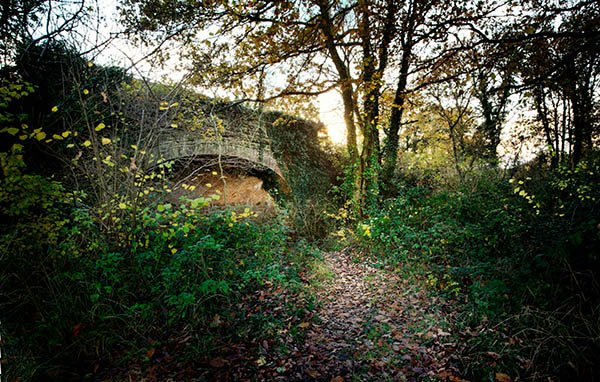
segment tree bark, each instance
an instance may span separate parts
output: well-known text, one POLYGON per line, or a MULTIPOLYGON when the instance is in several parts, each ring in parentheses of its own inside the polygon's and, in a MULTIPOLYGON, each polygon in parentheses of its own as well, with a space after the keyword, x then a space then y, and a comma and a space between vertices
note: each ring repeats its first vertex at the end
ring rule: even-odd
POLYGON ((391 182, 393 178, 398 156, 399 142, 399 133, 404 110, 405 96, 405 92, 407 84, 409 67, 410 67, 410 56, 412 47, 404 50, 400 68, 399 76, 391 109, 389 124, 386 130, 386 139, 383 151, 383 158, 382 181, 387 190, 391 188, 391 182))
POLYGON ((399 133, 404 110, 406 85, 407 87, 413 44, 413 38, 417 15, 416 4, 413 2, 410 7, 405 31, 406 35, 402 40, 402 57, 400 65, 398 80, 391 109, 389 123, 385 132, 385 145, 383 151, 382 183, 387 191, 392 189, 392 181, 397 163, 399 144, 399 133))
POLYGON ((349 70, 339 53, 335 41, 333 31, 331 16, 329 12, 328 3, 323 0, 318 2, 321 20, 320 27, 321 31, 325 39, 326 48, 331 57, 339 77, 343 103, 344 107, 344 117, 347 133, 347 151, 352 163, 358 159, 358 154, 356 128, 354 113, 355 108, 354 97, 354 91, 349 70))

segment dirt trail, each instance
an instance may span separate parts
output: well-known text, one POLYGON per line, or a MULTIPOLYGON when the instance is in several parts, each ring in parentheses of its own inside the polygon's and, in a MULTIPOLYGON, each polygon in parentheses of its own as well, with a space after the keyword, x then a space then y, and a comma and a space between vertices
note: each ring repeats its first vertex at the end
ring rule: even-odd
POLYGON ((464 382, 457 371, 453 356, 462 344, 453 342, 448 323, 456 319, 450 305, 442 300, 429 296, 411 284, 410 280, 400 277, 389 271, 368 265, 368 259, 353 260, 355 256, 350 250, 324 253, 324 266, 331 272, 331 277, 315 290, 320 303, 315 310, 306 311, 305 322, 293 320, 289 311, 290 307, 306 306, 295 299, 304 298, 272 283, 266 288, 249 297, 238 305, 240 314, 245 317, 263 317, 290 323, 277 330, 278 341, 263 337, 257 332, 251 342, 231 342, 224 345, 222 353, 210 358, 196 362, 171 364, 166 353, 144 373, 140 367, 127 373, 130 380, 151 381, 165 380, 164 376, 173 376, 173 369, 178 373, 174 380, 240 382, 260 381, 333 382, 366 381, 441 381, 464 382))
POLYGON ((451 357, 457 344, 449 342, 448 330, 443 328, 445 305, 440 301, 429 297, 390 272, 367 265, 364 261, 354 262, 350 253, 342 251, 325 254, 325 259, 334 276, 319 294, 323 303, 317 314, 321 322, 310 327, 304 345, 296 352, 298 368, 293 376, 298 380, 345 381, 404 381, 428 379, 453 380, 460 381, 451 364, 451 357))

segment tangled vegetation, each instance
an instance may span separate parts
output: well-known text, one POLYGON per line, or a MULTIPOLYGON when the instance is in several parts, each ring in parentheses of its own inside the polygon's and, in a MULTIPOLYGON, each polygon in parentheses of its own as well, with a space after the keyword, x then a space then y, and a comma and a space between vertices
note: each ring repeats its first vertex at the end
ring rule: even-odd
POLYGON ((0 8, 0 277, 0 378, 12 381, 81 380, 326 380, 557 381, 600 380, 600 151, 600 9, 597 1, 431 1, 207 1, 118 0, 129 37, 151 44, 168 64, 166 44, 176 42, 192 72, 180 85, 149 80, 117 66, 100 65, 91 58, 103 43, 88 50, 70 43, 95 10, 80 1, 15 1, 0 8), (260 177, 277 202, 270 214, 258 213, 248 206, 216 206, 219 193, 197 197, 183 175, 203 171, 224 182, 226 168, 260 177), (322 123, 309 121, 316 115, 311 97, 335 90, 340 92, 339 113, 346 130, 346 148, 331 145, 322 123), (182 150, 198 142, 249 148, 257 158, 182 150), (227 93, 241 100, 218 99, 200 96, 198 88, 227 93), (165 158, 173 142, 175 155, 165 158))
MULTIPOLYGON (((172 163, 162 161, 144 149, 157 136, 152 127, 165 125, 162 101, 123 105, 137 85, 115 68, 102 68, 81 59, 73 60, 65 46, 58 45, 30 59, 41 66, 36 69, 65 72, 63 93, 51 93, 55 87, 39 72, 22 72, 20 80, 3 80, 1 91, 3 150, 0 157, 3 174, 0 180, 2 323, 4 377, 30 380, 71 379, 93 374, 114 377, 116 368, 151 367, 156 359, 181 365, 202 360, 206 370, 228 342, 269 341, 275 346, 282 340, 276 333, 305 318, 303 304, 311 304, 310 298, 297 297, 294 310, 275 315, 253 308, 261 290, 284 288, 293 296, 305 289, 299 275, 316 257, 308 245, 291 243, 289 226, 282 216, 266 221, 249 209, 215 210, 208 207, 212 198, 169 198, 172 163), (135 124, 129 107, 147 108, 148 126, 135 124), (168 358, 176 351, 185 355, 168 358)), ((201 368, 188 375, 181 378, 202 374, 201 368)))

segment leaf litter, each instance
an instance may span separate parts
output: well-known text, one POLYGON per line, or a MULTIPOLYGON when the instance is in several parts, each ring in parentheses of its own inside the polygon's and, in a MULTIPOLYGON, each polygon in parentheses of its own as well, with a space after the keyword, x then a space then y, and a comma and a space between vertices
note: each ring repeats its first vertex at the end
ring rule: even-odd
MULTIPOLYGON (((463 382, 458 368, 459 354, 464 347, 465 332, 453 334, 450 328, 456 314, 450 302, 427 294, 416 285, 389 270, 373 267, 350 250, 324 253, 324 262, 334 276, 329 281, 315 288, 317 303, 312 310, 307 308, 307 294, 266 282, 263 288, 247 296, 236 308, 229 319, 215 314, 209 327, 215 332, 222 331, 224 337, 220 346, 211 357, 181 363, 172 354, 185 352, 185 348, 193 341, 193 335, 187 334, 181 338, 171 339, 177 346, 169 350, 152 348, 152 360, 150 368, 130 367, 127 376, 131 381, 156 381, 175 376, 175 380, 204 381, 321 381, 332 382, 355 381, 415 381, 422 380, 463 382), (227 336, 234 328, 235 319, 266 321, 267 330, 236 337, 227 336)), ((500 381, 510 381, 510 376, 498 372, 496 379, 500 381)), ((310 277, 302 277, 303 283, 310 284, 310 277)))
POLYGON ((301 347, 293 353, 296 368, 288 375, 292 380, 347 381, 408 381, 428 379, 462 381, 452 361, 452 357, 457 345, 447 340, 451 335, 445 325, 448 308, 442 301, 428 296, 413 285, 389 271, 373 267, 362 261, 355 261, 355 255, 349 250, 325 254, 325 261, 336 276, 318 292, 322 304, 316 312, 315 324, 311 326, 301 347))

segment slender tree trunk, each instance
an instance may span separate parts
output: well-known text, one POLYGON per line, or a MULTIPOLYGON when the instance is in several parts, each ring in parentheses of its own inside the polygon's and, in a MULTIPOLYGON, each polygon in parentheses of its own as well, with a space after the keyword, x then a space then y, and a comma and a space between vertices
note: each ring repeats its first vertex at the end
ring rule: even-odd
POLYGON ((573 155, 572 159, 573 161, 573 165, 576 166, 581 160, 583 156, 584 148, 585 133, 586 123, 579 97, 574 91, 571 96, 571 102, 573 110, 573 155))
POLYGON ((396 167, 398 155, 399 143, 399 133, 404 110, 405 98, 405 93, 408 80, 408 75, 411 63, 411 59, 413 44, 413 35, 416 22, 417 12, 414 1, 409 10, 410 14, 407 21, 406 28, 406 35, 402 42, 402 57, 400 65, 399 75, 392 105, 389 123, 385 132, 385 145, 383 151, 384 164, 382 170, 382 182, 387 191, 392 190, 392 181, 396 167))
POLYGON ((405 92, 407 84, 410 61, 411 48, 408 48, 403 54, 399 76, 391 110, 389 124, 386 130, 386 139, 383 152, 384 162, 382 173, 382 179, 387 189, 391 189, 391 182, 393 178, 398 156, 399 142, 399 133, 404 110, 405 96, 405 92))
POLYGON ((372 50, 370 34, 369 15, 368 3, 365 0, 359 1, 360 20, 359 21, 359 33, 363 50, 362 81, 365 87, 364 91, 363 106, 363 121, 362 125, 363 145, 360 160, 360 203, 363 215, 370 208, 375 206, 378 194, 378 185, 380 154, 379 133, 378 129, 379 117, 379 101, 381 82, 379 74, 376 68, 375 58, 372 50))
POLYGON ((358 156, 356 129, 354 117, 354 104, 352 84, 347 80, 341 84, 342 92, 342 98, 344 106, 344 119, 346 127, 346 141, 347 151, 350 159, 354 161, 358 156))
POLYGON ((460 167, 460 163, 459 150, 457 146, 456 132, 456 127, 457 123, 455 124, 451 124, 449 127, 449 134, 451 139, 453 155, 454 162, 457 173, 462 184, 463 179, 463 175, 462 171, 460 167))
MULTIPOLYGON (((542 125, 542 129, 546 140, 546 144, 554 150, 559 149, 554 147, 554 143, 552 137, 552 133, 549 120, 548 119, 546 103, 544 90, 542 84, 536 86, 534 90, 534 101, 536 109, 538 122, 539 120, 542 125)), ((551 161, 551 167, 556 169, 557 163, 556 156, 552 154, 551 161)))
POLYGON ((322 0, 318 2, 321 20, 320 27, 321 31, 325 39, 326 48, 332 59, 339 77, 344 107, 344 117, 347 133, 347 151, 352 163, 358 160, 358 154, 356 128, 354 113, 355 108, 354 95, 354 91, 350 75, 350 71, 340 55, 335 44, 332 22, 327 1, 322 0))

